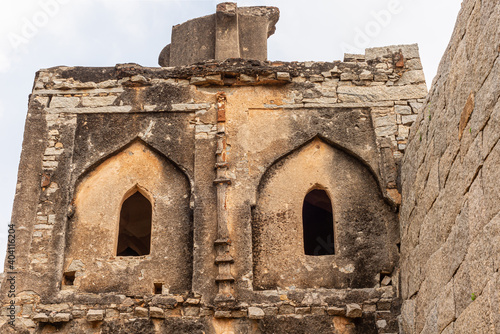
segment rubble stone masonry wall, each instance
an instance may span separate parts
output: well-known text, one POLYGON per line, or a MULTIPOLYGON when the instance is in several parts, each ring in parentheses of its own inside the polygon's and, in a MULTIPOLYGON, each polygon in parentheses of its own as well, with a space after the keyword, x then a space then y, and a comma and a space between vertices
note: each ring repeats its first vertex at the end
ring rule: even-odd
POLYGON ((401 248, 402 317, 404 333, 500 333, 500 327, 500 187, 500 17, 500 3, 496 0, 464 0, 451 41, 442 60, 431 90, 423 109, 412 128, 402 170, 403 199, 400 217, 402 243, 401 248))
POLYGON ((397 170, 406 147, 409 128, 428 94, 416 44, 368 49, 365 55, 346 55, 345 61, 289 63, 235 59, 205 62, 183 67, 147 68, 131 63, 107 68, 59 67, 38 71, 30 101, 12 220, 16 226, 15 297, 8 297, 9 284, 2 284, 2 334, 12 329, 7 323, 13 306, 17 332, 34 333, 294 333, 352 333, 397 333, 400 306, 398 209, 400 203, 397 170), (323 256, 304 255, 301 215, 301 207, 308 190, 319 188, 330 194, 335 222, 335 254, 323 256), (140 191, 152 204, 151 253, 140 256, 116 256, 116 246, 121 203, 134 191, 140 191))

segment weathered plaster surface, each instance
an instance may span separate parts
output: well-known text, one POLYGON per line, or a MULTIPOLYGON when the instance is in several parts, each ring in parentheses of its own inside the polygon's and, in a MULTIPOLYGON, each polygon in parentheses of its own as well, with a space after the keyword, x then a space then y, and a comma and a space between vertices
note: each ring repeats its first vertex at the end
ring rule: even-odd
MULTIPOLYGON (((225 332, 306 332, 312 326, 322 332, 395 333, 399 311, 398 233, 395 213, 400 202, 397 171, 406 146, 408 131, 425 97, 426 90, 416 45, 369 49, 365 55, 346 55, 345 62, 321 63, 275 63, 236 59, 171 68, 146 68, 131 63, 108 68, 59 67, 38 71, 30 104, 13 221, 17 224, 20 242, 17 246, 16 314, 18 327, 32 332, 71 331, 133 332, 216 333, 225 332), (299 207, 308 189, 318 183, 330 192, 335 212, 338 255, 306 259, 301 251, 299 207), (120 203, 135 186, 154 204, 151 255, 135 258, 119 258, 114 255, 120 203), (264 226, 262 217, 288 210, 294 214, 264 226), (234 299, 222 302, 216 298, 222 285, 234 299), (221 213, 226 220, 228 238, 220 241, 221 213), (64 273, 75 272, 74 285, 62 285, 64 273), (153 294, 154 283, 165 283, 161 294, 153 294), (272 264, 274 272, 264 278, 262 269, 272 264), (219 169, 224 168, 227 179, 217 179, 219 169), (284 248, 282 252, 271 249, 273 244, 284 248), (222 258, 216 248, 228 250, 222 258), (227 164, 216 159, 224 154, 227 164)), ((3 298, 2 321, 7 321, 9 298, 3 298)))
POLYGON ((69 222, 64 271, 76 271, 75 285, 64 288, 75 288, 81 292, 100 293, 110 291, 120 291, 127 295, 141 295, 153 292, 155 282, 164 284, 165 289, 173 293, 183 293, 191 290, 192 265, 192 229, 189 204, 191 192, 189 182, 185 175, 169 161, 137 140, 115 155, 107 159, 85 177, 77 187, 73 204, 75 209, 74 216, 69 222), (121 205, 126 197, 139 190, 151 202, 153 209, 151 251, 149 255, 137 257, 121 257, 116 255, 121 205))
POLYGON ((377 184, 369 170, 355 158, 317 138, 274 164, 264 175, 259 188, 259 193, 252 224, 254 273, 254 287, 258 289, 281 288, 372 288, 380 284, 380 271, 393 272, 397 257, 396 242, 387 243, 388 240, 397 240, 396 228, 397 222, 396 215, 389 210, 383 201, 377 184), (305 195, 313 188, 324 189, 332 200, 334 219, 334 240, 330 240, 327 236, 323 236, 325 245, 335 242, 335 255, 323 256, 308 256, 304 254, 302 226, 302 206, 305 195))

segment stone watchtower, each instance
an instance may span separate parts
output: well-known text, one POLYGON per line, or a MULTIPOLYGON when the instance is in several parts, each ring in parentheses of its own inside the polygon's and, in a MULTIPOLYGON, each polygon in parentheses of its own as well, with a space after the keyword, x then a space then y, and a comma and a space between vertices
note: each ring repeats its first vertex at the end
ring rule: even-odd
POLYGON ((161 52, 158 69, 128 63, 107 68, 59 67, 38 71, 30 101, 12 221, 15 231, 15 262, 6 268, 6 278, 2 285, 2 333, 9 333, 13 321, 17 332, 110 333, 366 333, 396 333, 400 304, 398 271, 399 251, 397 168, 405 148, 409 128, 427 91, 416 45, 367 49, 365 55, 346 55, 344 62, 266 62, 267 37, 273 33, 280 12, 274 7, 237 8, 233 3, 218 4, 217 13, 173 27, 171 44, 161 52))

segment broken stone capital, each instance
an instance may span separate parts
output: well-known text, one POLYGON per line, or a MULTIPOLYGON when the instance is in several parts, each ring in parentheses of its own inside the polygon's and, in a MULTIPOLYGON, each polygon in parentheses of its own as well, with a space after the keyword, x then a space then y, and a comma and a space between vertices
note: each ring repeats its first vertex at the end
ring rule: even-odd
POLYGON ((216 13, 191 20, 173 27, 172 32, 171 44, 167 45, 159 55, 159 65, 164 67, 175 66, 183 66, 214 59, 221 61, 230 58, 242 58, 259 60, 263 61, 267 60, 267 40, 276 30, 276 24, 279 19, 279 9, 275 7, 258 6, 254 7, 237 7, 237 3, 225 2, 217 5, 216 13))

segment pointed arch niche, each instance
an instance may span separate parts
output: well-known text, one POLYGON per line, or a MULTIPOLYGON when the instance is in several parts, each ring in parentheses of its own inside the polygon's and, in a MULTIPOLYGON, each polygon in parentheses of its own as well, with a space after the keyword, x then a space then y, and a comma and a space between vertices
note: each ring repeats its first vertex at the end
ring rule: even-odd
POLYGON ((189 205, 190 197, 190 184, 188 178, 176 165, 145 143, 138 139, 107 158, 82 178, 76 189, 74 199, 75 213, 69 225, 64 266, 65 274, 72 277, 71 282, 72 288, 84 292, 117 292, 125 294, 139 294, 154 293, 161 283, 162 288, 174 293, 179 293, 191 290, 192 264, 192 225, 189 205))
POLYGON ((391 228, 397 229, 397 218, 384 201, 379 187, 372 173, 359 159, 329 144, 319 137, 315 138, 274 162, 263 175, 259 185, 256 205, 253 211, 252 227, 254 290, 285 288, 365 288, 377 286, 379 282, 378 275, 392 266, 396 249, 391 228))

